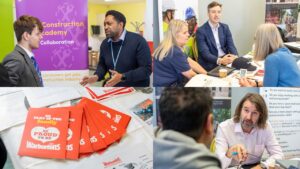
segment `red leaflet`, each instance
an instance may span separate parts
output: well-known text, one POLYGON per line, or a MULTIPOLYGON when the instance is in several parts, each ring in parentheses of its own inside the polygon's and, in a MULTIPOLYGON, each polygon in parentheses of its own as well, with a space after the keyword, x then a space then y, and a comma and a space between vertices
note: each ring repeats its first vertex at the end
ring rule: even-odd
POLYGON ((20 148, 18 154, 22 156, 26 155, 27 156, 47 158, 51 158, 64 159, 66 158, 66 148, 68 127, 69 113, 68 109, 54 108, 30 108, 28 114, 22 139, 20 148))

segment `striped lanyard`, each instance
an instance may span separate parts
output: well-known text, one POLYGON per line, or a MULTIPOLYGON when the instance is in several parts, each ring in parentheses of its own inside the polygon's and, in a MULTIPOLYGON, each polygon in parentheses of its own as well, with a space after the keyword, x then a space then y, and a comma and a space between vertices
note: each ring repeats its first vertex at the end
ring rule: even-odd
POLYGON ((116 69, 116 67, 119 57, 123 44, 124 41, 122 41, 122 43, 117 55, 116 59, 115 59, 113 51, 113 45, 111 40, 111 51, 114 68, 115 71, 116 69))

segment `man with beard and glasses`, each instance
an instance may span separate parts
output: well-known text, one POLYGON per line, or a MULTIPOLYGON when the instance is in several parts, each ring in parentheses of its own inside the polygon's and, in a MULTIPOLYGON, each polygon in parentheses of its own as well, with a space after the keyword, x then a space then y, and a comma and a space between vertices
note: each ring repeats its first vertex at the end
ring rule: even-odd
POLYGON ((128 86, 137 87, 146 87, 150 85, 150 76, 152 72, 151 67, 152 62, 151 58, 150 49, 145 39, 141 36, 139 34, 126 31, 125 27, 126 23, 126 19, 124 15, 116 10, 111 10, 106 13, 105 18, 104 25, 105 33, 107 38, 102 42, 100 49, 100 60, 98 64, 96 72, 93 76, 85 76, 80 83, 83 86, 89 83, 94 83, 98 81, 103 80, 108 71, 110 75, 110 79, 106 82, 105 87, 124 87, 128 86))
POLYGON ((258 94, 254 93, 247 93, 244 97, 239 103, 235 111, 234 117, 223 122, 219 126, 217 131, 216 140, 216 153, 221 160, 222 164, 222 168, 227 168, 230 166, 236 166, 241 164, 245 166, 249 165, 258 167, 260 164, 261 158, 265 149, 266 149, 269 155, 268 159, 263 163, 267 166, 271 163, 276 159, 282 159, 283 157, 282 149, 281 148, 277 141, 272 128, 269 122, 267 121, 268 117, 268 110, 265 102, 262 96, 258 94))

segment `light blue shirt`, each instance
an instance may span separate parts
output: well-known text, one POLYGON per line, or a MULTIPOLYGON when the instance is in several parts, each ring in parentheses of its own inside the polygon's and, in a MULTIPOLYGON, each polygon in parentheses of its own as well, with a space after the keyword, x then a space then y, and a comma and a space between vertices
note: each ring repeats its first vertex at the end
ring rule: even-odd
POLYGON ((109 38, 107 42, 110 43, 111 41, 116 42, 120 41, 120 40, 124 41, 125 39, 125 37, 127 32, 124 28, 124 30, 121 35, 119 39, 117 41, 113 41, 112 38, 109 38))
POLYGON ((266 57, 265 64, 265 72, 264 76, 263 85, 265 87, 300 87, 300 71, 296 63, 296 60, 292 54, 287 48, 283 47, 279 49, 275 52, 274 52, 266 57))

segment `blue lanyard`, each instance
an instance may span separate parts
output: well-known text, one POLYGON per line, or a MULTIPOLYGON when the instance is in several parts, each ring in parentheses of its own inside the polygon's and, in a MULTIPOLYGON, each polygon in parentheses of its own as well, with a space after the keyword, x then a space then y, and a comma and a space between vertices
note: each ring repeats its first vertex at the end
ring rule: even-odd
POLYGON ((112 42, 111 40, 111 51, 114 68, 115 71, 116 69, 116 67, 119 57, 123 44, 124 41, 122 41, 122 43, 117 55, 117 58, 115 59, 113 51, 113 47, 112 42))

